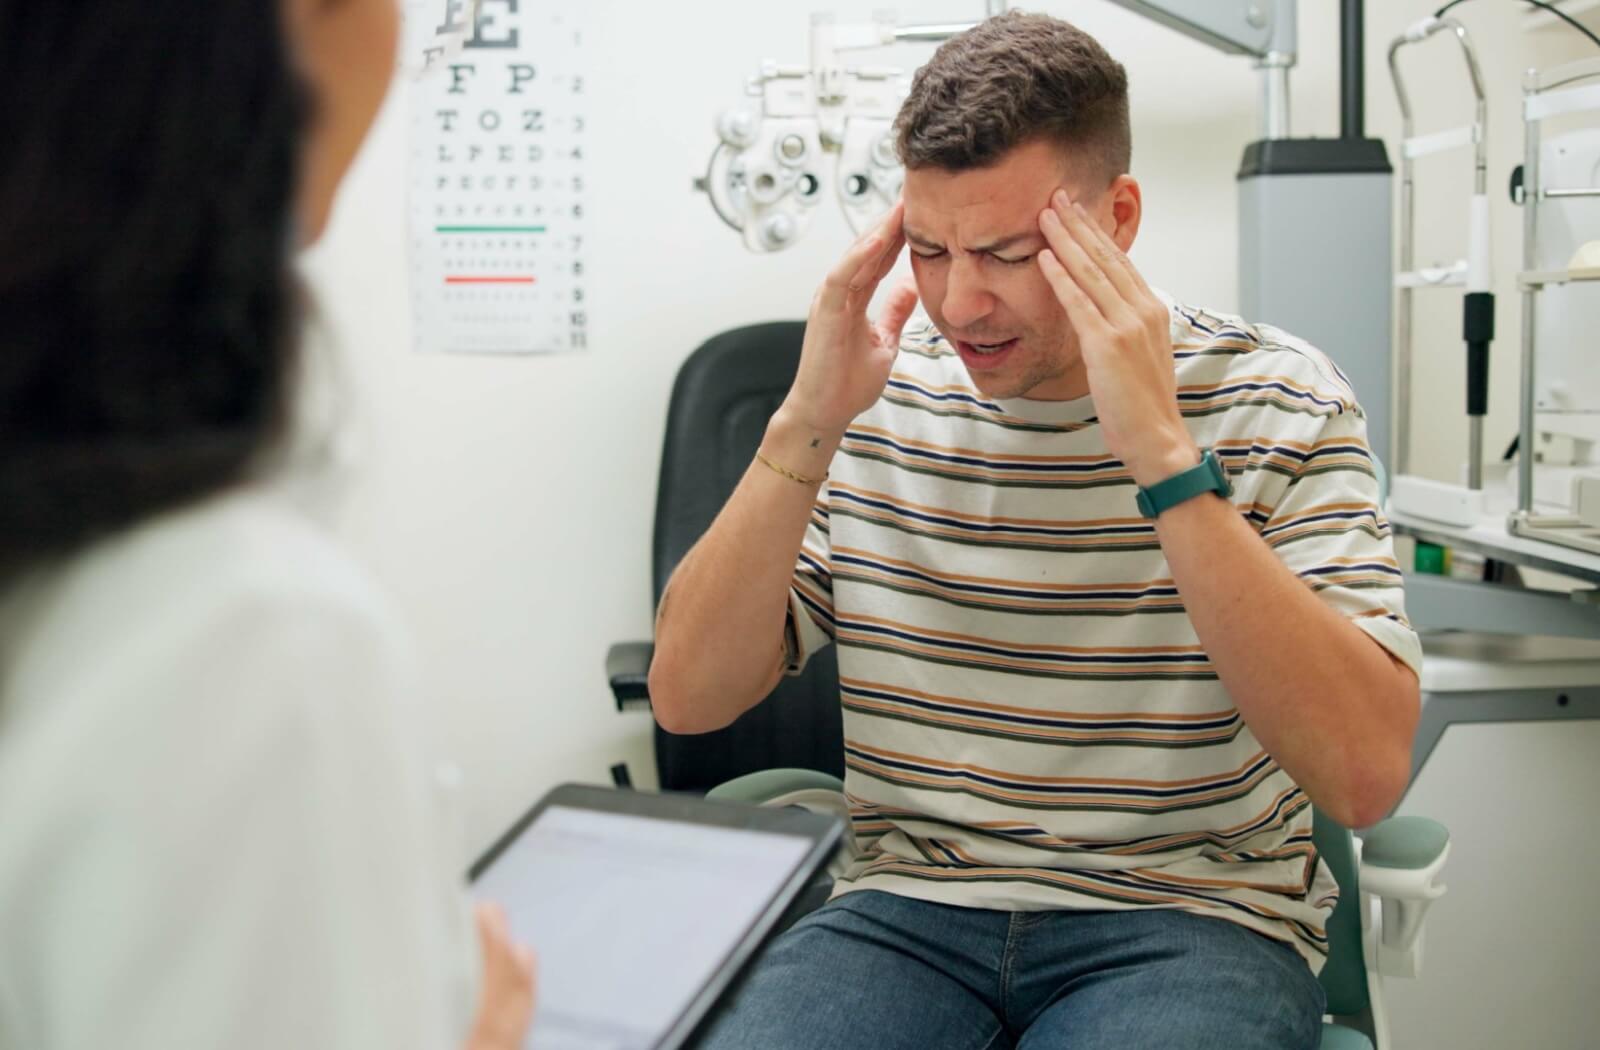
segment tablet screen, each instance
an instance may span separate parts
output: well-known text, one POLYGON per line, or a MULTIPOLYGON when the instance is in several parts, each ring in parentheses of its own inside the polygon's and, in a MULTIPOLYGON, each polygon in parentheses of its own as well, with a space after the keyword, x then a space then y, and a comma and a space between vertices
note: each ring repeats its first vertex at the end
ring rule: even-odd
POLYGON ((815 844, 804 836, 731 828, 551 804, 476 878, 474 894, 504 906, 513 936, 538 954, 538 1004, 528 1046, 543 1050, 645 1050, 659 1042, 759 917, 815 844))

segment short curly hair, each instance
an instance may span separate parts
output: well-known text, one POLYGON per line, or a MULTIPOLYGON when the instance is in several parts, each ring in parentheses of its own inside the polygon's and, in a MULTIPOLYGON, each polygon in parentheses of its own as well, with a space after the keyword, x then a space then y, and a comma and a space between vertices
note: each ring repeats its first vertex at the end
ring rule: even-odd
POLYGON ((910 169, 932 168, 960 171, 991 166, 1016 147, 1041 138, 1056 143, 1088 173, 1104 175, 1107 183, 1130 169, 1131 143, 1126 70, 1091 36, 1068 22, 1045 15, 1012 11, 990 19, 943 44, 917 73, 896 121, 897 145, 902 162, 910 169))

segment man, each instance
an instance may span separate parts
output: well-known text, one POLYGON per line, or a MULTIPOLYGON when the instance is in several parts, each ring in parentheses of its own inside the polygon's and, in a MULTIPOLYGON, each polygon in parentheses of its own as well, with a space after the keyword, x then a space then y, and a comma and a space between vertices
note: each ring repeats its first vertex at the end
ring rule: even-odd
POLYGON ((945 44, 916 78, 897 125, 907 176, 903 202, 830 273, 813 301, 799 372, 752 465, 712 528, 678 568, 661 609, 650 692, 663 727, 694 733, 726 726, 826 642, 838 643, 855 857, 830 902, 776 942, 708 1041, 713 1047, 1314 1047, 1318 1041, 1326 921, 1338 891, 1311 844, 1312 804, 1347 827, 1377 821, 1401 794, 1418 707, 1418 642, 1402 616, 1400 583, 1359 408, 1345 379, 1321 353, 1284 332, 1164 301, 1126 259, 1143 214, 1130 157, 1125 71, 1088 36, 1057 19, 1010 13, 945 44), (909 241, 916 287, 896 289, 875 327, 865 305, 909 241), (933 324, 901 337, 919 294, 933 324))

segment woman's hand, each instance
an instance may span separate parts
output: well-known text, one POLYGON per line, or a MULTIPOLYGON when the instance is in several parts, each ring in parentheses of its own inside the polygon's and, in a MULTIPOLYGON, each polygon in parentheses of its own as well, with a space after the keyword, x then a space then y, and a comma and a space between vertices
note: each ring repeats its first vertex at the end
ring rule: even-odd
POLYGON ((511 941, 504 912, 493 904, 479 904, 475 911, 483 960, 482 985, 478 1011, 465 1050, 521 1050, 531 1026, 536 993, 535 960, 532 951, 511 941))

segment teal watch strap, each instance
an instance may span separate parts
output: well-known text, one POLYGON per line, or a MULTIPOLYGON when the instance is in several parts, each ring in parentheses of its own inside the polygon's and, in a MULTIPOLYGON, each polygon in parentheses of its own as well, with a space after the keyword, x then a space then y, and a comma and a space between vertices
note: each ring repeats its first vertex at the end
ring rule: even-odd
POLYGON ((1232 487, 1226 472, 1212 450, 1204 448, 1199 464, 1146 488, 1137 489, 1136 503, 1140 512, 1144 517, 1153 519, 1166 510, 1201 494, 1215 492, 1226 498, 1232 495, 1232 487))

